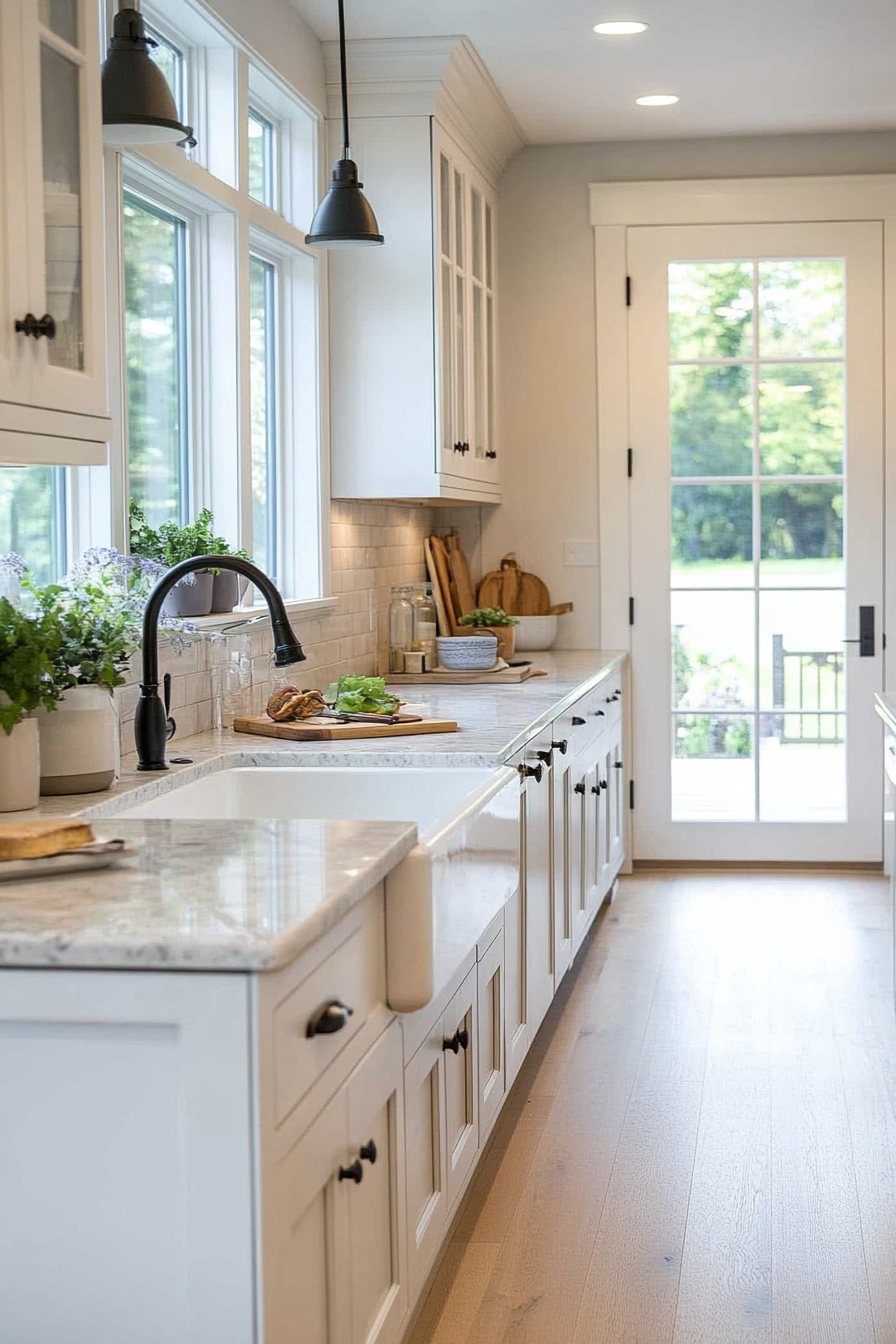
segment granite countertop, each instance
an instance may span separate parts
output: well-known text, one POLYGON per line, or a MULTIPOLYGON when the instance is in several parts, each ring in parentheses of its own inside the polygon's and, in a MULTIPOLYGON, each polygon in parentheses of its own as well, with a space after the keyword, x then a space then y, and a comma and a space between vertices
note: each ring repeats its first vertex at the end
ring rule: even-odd
POLYGON ((460 731, 451 734, 302 745, 219 730, 170 743, 169 755, 190 757, 191 763, 157 774, 138 774, 135 757, 125 758, 121 779, 104 793, 45 799, 32 812, 2 815, 0 822, 78 814, 91 818, 99 839, 118 835, 137 844, 138 854, 131 864, 95 874, 0 884, 0 966, 146 967, 259 971, 285 965, 321 936, 399 863, 416 842, 416 826, 390 822, 250 821, 240 822, 108 821, 125 809, 163 794, 182 784, 233 766, 356 766, 494 768, 510 758, 530 736, 620 663, 625 654, 588 651, 536 656, 548 675, 516 685, 468 686, 404 687, 407 702, 428 715, 457 720, 460 731))

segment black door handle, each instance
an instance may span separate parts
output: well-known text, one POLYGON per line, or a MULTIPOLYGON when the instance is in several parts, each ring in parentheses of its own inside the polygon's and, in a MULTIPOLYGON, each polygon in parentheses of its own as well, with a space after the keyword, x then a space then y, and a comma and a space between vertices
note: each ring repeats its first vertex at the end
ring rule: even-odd
POLYGON ((844 639, 844 644, 859 644, 859 657, 875 657, 875 608, 871 606, 859 606, 859 639, 844 639))
POLYGON ((320 1034, 332 1034, 339 1031, 345 1027, 354 1010, 337 998, 329 1000, 320 1007, 308 1021, 306 1028, 306 1037, 311 1038, 320 1034))

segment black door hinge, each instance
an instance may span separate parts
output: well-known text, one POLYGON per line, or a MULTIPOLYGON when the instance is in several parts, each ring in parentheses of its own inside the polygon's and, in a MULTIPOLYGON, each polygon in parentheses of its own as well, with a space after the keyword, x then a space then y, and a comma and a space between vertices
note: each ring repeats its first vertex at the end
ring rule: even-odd
POLYGON ((627 307, 631 306, 632 298, 632 284, 631 277, 627 275, 625 282, 625 302, 627 307))
POLYGON ((630 626, 633 626, 635 622, 635 600, 633 596, 629 598, 629 622, 630 626))
POLYGON ((628 447, 627 454, 627 474, 628 478, 633 478, 633 450, 628 447))
POLYGON ((630 810, 634 810, 635 806, 635 784, 632 778, 629 783, 629 800, 630 810))

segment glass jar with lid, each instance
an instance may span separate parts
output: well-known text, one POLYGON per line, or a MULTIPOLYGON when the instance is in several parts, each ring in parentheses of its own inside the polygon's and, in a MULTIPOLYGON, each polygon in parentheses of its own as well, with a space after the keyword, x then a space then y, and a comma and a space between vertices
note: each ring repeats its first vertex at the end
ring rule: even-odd
POLYGON ((437 614, 432 592, 432 584, 428 582, 414 587, 412 596, 413 616, 413 650, 424 653, 424 670, 431 671, 435 669, 438 661, 437 630, 437 614))
POLYGON ((394 586, 391 591, 391 599, 389 611, 389 672, 400 673, 404 671, 405 653, 412 650, 414 638, 414 614, 411 588, 407 586, 394 586))

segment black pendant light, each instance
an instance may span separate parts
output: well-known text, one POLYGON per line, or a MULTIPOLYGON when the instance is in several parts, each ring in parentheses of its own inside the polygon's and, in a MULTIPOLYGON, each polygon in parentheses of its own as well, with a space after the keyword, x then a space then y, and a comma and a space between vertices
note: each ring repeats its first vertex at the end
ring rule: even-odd
POLYGON ((362 191, 363 184, 358 180, 358 170, 350 152, 344 11, 343 0, 338 0, 343 136, 343 157, 334 164, 332 180, 328 192, 318 206, 305 241, 308 245, 316 247, 362 246, 381 245, 385 239, 380 233, 374 212, 362 191))
POLYGON ((192 128, 181 123, 173 96, 161 70, 148 53, 157 44, 146 34, 143 16, 137 9, 125 7, 115 14, 107 58, 102 68, 103 141, 107 145, 121 147, 170 143, 193 146, 192 128))

